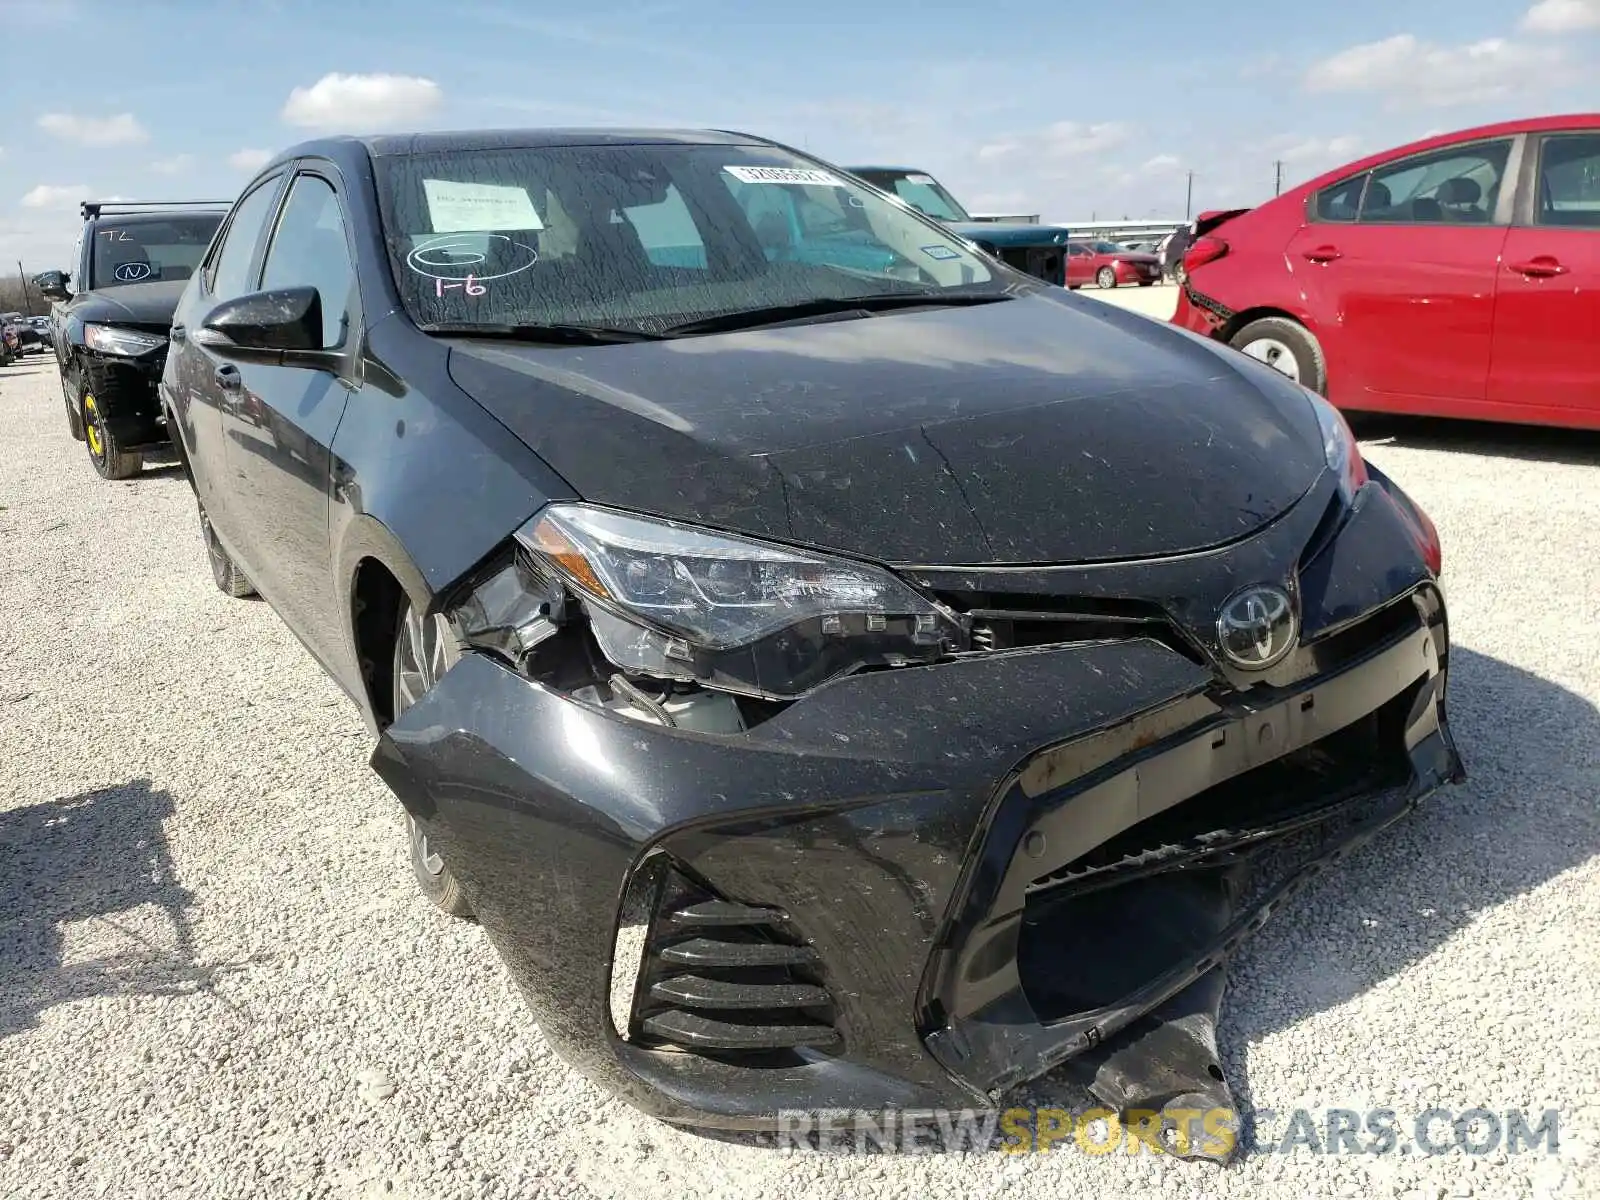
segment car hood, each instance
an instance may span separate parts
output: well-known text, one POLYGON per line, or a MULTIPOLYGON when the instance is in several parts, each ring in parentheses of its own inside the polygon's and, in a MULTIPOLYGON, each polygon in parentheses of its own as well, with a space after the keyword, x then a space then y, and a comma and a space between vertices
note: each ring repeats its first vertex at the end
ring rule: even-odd
POLYGON ((996 222, 947 222, 945 227, 967 239, 997 246, 1014 246, 1065 245, 1071 235, 1065 227, 1039 224, 996 222))
POLYGON ((74 312, 86 321, 101 321, 166 330, 170 325, 179 299, 186 285, 184 279, 146 283, 125 284, 86 293, 75 298, 74 312))
POLYGON ((1157 322, 1091 301, 1041 291, 1008 302, 675 340, 578 349, 479 341, 456 341, 449 356, 452 378, 590 501, 900 563, 1055 563, 1164 555, 1216 545, 1250 534, 1294 504, 1325 466, 1315 415, 1299 391, 1228 351, 1157 322))

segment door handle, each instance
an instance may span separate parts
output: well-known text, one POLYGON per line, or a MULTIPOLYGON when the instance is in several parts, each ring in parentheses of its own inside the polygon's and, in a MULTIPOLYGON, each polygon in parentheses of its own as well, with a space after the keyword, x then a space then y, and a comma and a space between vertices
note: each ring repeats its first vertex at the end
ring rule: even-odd
POLYGON ((215 382, 222 389, 231 391, 240 389, 242 383, 242 378, 239 370, 235 365, 225 364, 216 368, 214 375, 215 382))
POLYGON ((174 324, 169 331, 170 340, 175 341, 185 341, 187 334, 186 326, 180 324, 174 324))
POLYGON ((1521 263, 1508 264, 1508 269, 1531 278, 1547 278, 1567 273, 1569 269, 1552 256, 1542 255, 1521 263))
POLYGON ((1311 262, 1320 264, 1333 261, 1341 257, 1341 253, 1336 247, 1329 245, 1323 245, 1303 252, 1303 257, 1311 262))

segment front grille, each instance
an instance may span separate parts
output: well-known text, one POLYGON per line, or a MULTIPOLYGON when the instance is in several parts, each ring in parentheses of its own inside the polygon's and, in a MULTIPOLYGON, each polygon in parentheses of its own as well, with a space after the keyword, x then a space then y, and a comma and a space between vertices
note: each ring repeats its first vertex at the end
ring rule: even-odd
POLYGON ((1162 643, 1194 662, 1204 662, 1199 650, 1180 633, 1159 605, 1141 601, 1107 600, 1098 598, 967 591, 942 591, 935 594, 942 603, 971 619, 971 647, 978 652, 1148 637, 1162 643))
POLYGON ((662 867, 640 960, 628 1031, 629 1041, 656 1048, 675 1048, 720 1057, 734 1057, 749 1066, 751 1056, 779 1063, 802 1047, 831 1047, 840 1041, 832 998, 825 986, 817 954, 794 929, 787 913, 777 907, 729 902, 674 869, 662 867))
POLYGON ((1028 884, 1018 951, 1020 982, 1036 1012, 1046 1022, 1110 1004, 1191 953, 1202 939, 1199 912, 1213 903, 1231 904, 1240 881, 1231 870, 1276 846, 1314 843, 1405 785, 1413 772, 1405 743, 1406 723, 1423 682, 1419 680, 1366 717, 1316 742, 1222 782, 1116 836, 1072 862, 1039 875, 1028 884))

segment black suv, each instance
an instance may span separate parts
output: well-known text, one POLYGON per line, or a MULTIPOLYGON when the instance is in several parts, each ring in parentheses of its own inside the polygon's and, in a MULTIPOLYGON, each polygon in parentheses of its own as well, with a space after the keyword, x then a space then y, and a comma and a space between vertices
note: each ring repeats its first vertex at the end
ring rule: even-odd
POLYGON ((81 207, 84 223, 78 246, 76 276, 80 289, 69 289, 74 273, 48 270, 33 281, 54 303, 50 334, 60 370, 69 428, 74 438, 86 442, 95 469, 107 479, 129 478, 141 469, 144 451, 170 442, 155 389, 164 367, 172 315, 186 281, 203 257, 227 207, 227 201, 131 204, 87 202, 81 207))

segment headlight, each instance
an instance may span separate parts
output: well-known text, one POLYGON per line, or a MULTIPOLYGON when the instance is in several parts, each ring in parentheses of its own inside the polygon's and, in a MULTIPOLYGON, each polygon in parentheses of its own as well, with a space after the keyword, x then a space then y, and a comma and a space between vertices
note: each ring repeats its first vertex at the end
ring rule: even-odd
MULTIPOLYGON (((557 578, 578 597, 603 655, 624 672, 700 682, 729 691, 776 698, 791 697, 866 665, 899 665, 936 660, 965 636, 958 619, 887 572, 873 566, 671 522, 578 504, 551 504, 516 535, 522 564, 484 585, 533 597, 519 605, 502 598, 493 608, 532 616, 560 604, 538 580, 557 578)), ((488 607, 476 596, 458 609, 457 623, 467 641, 506 653, 527 637, 506 638, 517 619, 484 620, 488 607), (487 645, 471 626, 492 628, 502 645, 487 645)), ((530 632, 541 625, 521 621, 530 632)))
POLYGON ((1341 493, 1347 502, 1353 500, 1355 493, 1367 482, 1368 474, 1356 440, 1347 422, 1339 410, 1318 395, 1305 391, 1315 413, 1321 431, 1326 463, 1338 478, 1341 493))
POLYGON ((85 342, 90 348, 99 352, 128 357, 138 356, 165 345, 167 337, 134 330, 107 325, 89 324, 85 326, 85 342))

